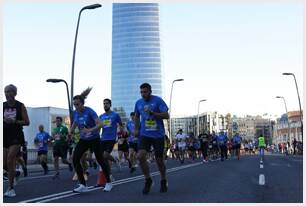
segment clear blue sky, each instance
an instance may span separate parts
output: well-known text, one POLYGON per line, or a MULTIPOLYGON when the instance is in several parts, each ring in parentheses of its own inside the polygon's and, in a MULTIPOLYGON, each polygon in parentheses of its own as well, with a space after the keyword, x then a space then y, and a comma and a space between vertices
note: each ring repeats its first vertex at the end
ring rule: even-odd
MULTIPOLYGON (((267 113, 280 116, 285 110, 282 100, 274 98, 278 95, 286 97, 288 110, 297 110, 299 107, 293 78, 289 76, 283 76, 281 72, 292 72, 296 75, 303 104, 303 5, 295 3, 230 3, 185 3, 160 3, 162 49, 162 56, 165 85, 165 101, 169 102, 171 83, 174 78, 185 78, 184 82, 175 83, 172 108, 173 115, 191 115, 196 114, 198 100, 205 98, 207 102, 202 103, 200 111, 218 111, 225 114, 229 112, 241 116, 248 114, 254 115, 267 113)), ((3 58, 4 62, 3 77, 4 86, 12 82, 20 89, 17 98, 30 107, 46 106, 67 107, 67 100, 64 84, 53 84, 44 82, 48 78, 64 78, 70 84, 72 53, 78 11, 87 3, 6 3, 3 8, 3 58)), ((112 8, 111 3, 102 3, 104 7, 94 10, 83 12, 81 20, 77 49, 75 72, 75 94, 79 93, 88 86, 94 87, 86 103, 99 113, 103 112, 102 100, 111 96, 111 34, 112 8)))

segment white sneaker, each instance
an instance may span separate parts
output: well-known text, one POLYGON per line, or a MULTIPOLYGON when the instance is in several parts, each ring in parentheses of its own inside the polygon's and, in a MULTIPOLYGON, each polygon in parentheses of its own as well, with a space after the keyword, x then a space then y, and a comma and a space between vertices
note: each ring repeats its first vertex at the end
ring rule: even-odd
POLYGON ((4 193, 4 197, 15 197, 16 195, 15 191, 13 190, 15 189, 9 189, 4 193))
POLYGON ((104 188, 103 191, 106 192, 110 192, 112 188, 113 187, 111 183, 106 183, 104 188))
POLYGON ((79 193, 83 193, 88 191, 88 187, 82 184, 79 184, 79 186, 77 188, 73 189, 73 192, 79 193))

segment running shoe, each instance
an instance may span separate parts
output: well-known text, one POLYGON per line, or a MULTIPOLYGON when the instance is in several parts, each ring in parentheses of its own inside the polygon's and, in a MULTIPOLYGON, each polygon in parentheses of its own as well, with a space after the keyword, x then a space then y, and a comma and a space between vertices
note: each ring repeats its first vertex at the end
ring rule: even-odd
POLYGON ((136 171, 136 169, 137 168, 133 167, 130 169, 130 173, 132 173, 136 171))
POLYGON ((110 192, 113 186, 112 187, 112 183, 106 183, 104 188, 103 191, 106 192, 110 192))
POLYGON ((4 193, 4 197, 15 197, 16 195, 15 190, 13 189, 9 189, 4 193))
POLYGON ((77 188, 73 189, 73 192, 77 193, 81 193, 88 192, 88 187, 82 184, 79 184, 77 188))
POLYGON ((160 185, 161 183, 160 188, 160 192, 162 193, 167 192, 168 188, 168 185, 167 180, 163 179, 165 180, 161 180, 160 185))
POLYGON ((149 193, 152 186, 153 182, 151 178, 147 178, 145 181, 145 185, 143 189, 143 194, 145 195, 149 193))

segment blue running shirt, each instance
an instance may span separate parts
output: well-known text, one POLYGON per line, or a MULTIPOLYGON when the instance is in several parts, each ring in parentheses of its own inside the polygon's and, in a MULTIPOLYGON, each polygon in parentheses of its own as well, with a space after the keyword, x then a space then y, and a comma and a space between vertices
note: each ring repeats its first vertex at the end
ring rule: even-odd
POLYGON ((135 113, 140 116, 140 136, 143 137, 143 136, 153 138, 164 138, 165 134, 165 132, 163 120, 159 119, 156 119, 153 115, 149 115, 149 113, 143 111, 145 107, 149 107, 151 111, 159 113, 163 113, 168 111, 168 108, 166 104, 161 98, 157 96, 151 95, 150 101, 146 101, 142 98, 137 101, 135 105, 135 113))
POLYGON ((105 113, 101 115, 100 116, 99 118, 101 119, 103 127, 103 130, 101 136, 101 141, 108 140, 116 140, 117 134, 117 125, 122 123, 121 120, 120 116, 115 112, 111 111, 110 113, 105 113))
POLYGON ((131 120, 127 122, 127 126, 125 127, 127 127, 127 131, 129 132, 128 142, 135 142, 135 137, 134 135, 135 123, 131 120))
POLYGON ((77 125, 79 129, 80 133, 80 139, 87 140, 91 140, 97 138, 99 138, 99 130, 94 131, 89 133, 82 132, 82 129, 85 128, 92 128, 96 126, 95 119, 99 118, 98 117, 95 111, 89 107, 84 107, 84 111, 81 113, 74 111, 74 121, 77 125))
POLYGON ((38 151, 48 151, 48 143, 47 143, 50 138, 50 135, 46 132, 41 132, 37 133, 37 134, 34 140, 35 141, 39 142, 38 143, 38 151))

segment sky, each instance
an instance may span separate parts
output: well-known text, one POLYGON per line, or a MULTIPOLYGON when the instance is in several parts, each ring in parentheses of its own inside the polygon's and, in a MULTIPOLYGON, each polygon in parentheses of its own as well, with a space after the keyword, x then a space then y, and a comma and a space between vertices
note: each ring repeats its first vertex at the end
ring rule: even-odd
MULTIPOLYGON (((290 72, 295 74, 298 84, 301 101, 303 106, 303 5, 298 3, 243 3, 239 2, 233 3, 211 3, 189 2, 180 1, 175 3, 165 2, 160 3, 160 20, 162 60, 162 66, 164 78, 164 100, 169 104, 171 84, 174 79, 183 77, 184 81, 174 83, 171 112, 173 116, 192 115, 197 114, 199 100, 208 99, 200 105, 200 112, 217 111, 222 114, 230 113, 237 116, 269 114, 271 116, 279 116, 286 112, 283 101, 274 96, 284 96, 289 111, 298 110, 299 106, 294 80, 292 76, 283 76, 282 72, 290 72)), ((82 7, 88 5, 88 1, 79 2, 52 3, 48 2, 36 3, 6 2, 3 7, 3 86, 12 83, 18 87, 18 94, 16 98, 29 107, 53 106, 67 109, 67 99, 65 85, 61 83, 55 84, 45 82, 49 78, 58 78, 65 79, 70 86, 73 45, 78 13, 82 7)), ((79 30, 75 65, 74 94, 78 94, 88 86, 92 86, 93 90, 86 101, 86 105, 91 107, 100 115, 103 111, 103 98, 111 98, 111 45, 112 23, 112 7, 111 2, 97 1, 103 5, 99 9, 83 11, 79 30)))

